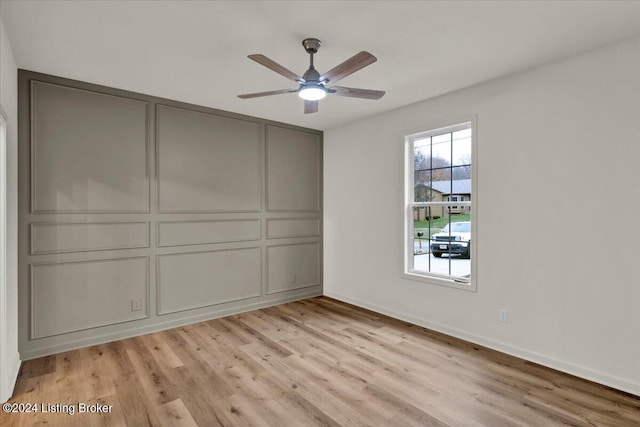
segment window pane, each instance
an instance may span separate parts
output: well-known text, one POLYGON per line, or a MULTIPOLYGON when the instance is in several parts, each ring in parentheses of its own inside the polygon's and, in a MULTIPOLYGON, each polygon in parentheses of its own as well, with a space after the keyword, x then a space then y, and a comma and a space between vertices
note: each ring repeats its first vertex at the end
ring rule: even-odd
POLYGON ((415 170, 424 170, 430 168, 430 157, 431 149, 430 138, 415 140, 413 144, 414 154, 414 164, 415 170))
POLYGON ((418 181, 418 179, 415 180, 414 191, 414 202, 427 202, 432 201, 437 198, 437 193, 432 190, 432 184, 427 177, 425 180, 418 181))
POLYGON ((432 137, 431 154, 433 159, 434 167, 451 166, 451 151, 452 147, 451 143, 452 135, 450 132, 445 134, 439 135, 432 137))
POLYGON ((425 208, 414 208, 414 270, 418 272, 434 273, 442 275, 450 275, 455 277, 470 278, 471 270, 471 214, 457 214, 445 207, 427 207, 425 208), (437 215, 443 211, 445 215, 437 215), (431 214, 429 221, 429 211, 431 214))
POLYGON ((471 165, 471 129, 464 129, 466 130, 458 131, 453 133, 453 143, 452 166, 465 165, 471 165))
MULTIPOLYGON (((470 182, 472 170, 472 165, 464 165, 462 166, 456 166, 451 168, 451 172, 454 181, 459 180, 469 180, 469 188, 470 186, 470 182)), ((456 190, 454 185, 454 187, 454 193, 456 190)))
POLYGON ((431 145, 430 138, 423 139, 414 141, 414 201, 421 202, 430 201, 433 197, 433 191, 431 183, 433 174, 431 167, 430 147, 431 145))
POLYGON ((413 222, 414 228, 413 232, 414 246, 414 254, 427 253, 428 251, 429 238, 432 231, 432 222, 433 222, 441 217, 437 216, 434 217, 433 212, 431 207, 413 207, 413 222))

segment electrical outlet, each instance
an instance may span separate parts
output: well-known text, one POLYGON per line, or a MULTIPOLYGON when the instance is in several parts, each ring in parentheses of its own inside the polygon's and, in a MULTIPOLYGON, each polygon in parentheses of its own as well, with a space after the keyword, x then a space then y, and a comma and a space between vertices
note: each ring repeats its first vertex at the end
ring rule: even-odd
POLYGON ((291 277, 290 284, 295 284, 297 281, 297 275, 295 274, 294 273, 291 277))
POLYGON ((506 323, 508 320, 508 313, 506 309, 499 309, 498 312, 498 321, 506 323))
POLYGON ((131 302, 131 311, 140 311, 141 309, 141 303, 140 299, 132 299, 131 302))

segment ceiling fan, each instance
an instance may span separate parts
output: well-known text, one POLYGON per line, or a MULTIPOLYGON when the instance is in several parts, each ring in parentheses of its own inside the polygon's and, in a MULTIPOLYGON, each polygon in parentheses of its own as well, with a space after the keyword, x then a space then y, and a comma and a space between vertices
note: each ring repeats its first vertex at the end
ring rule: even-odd
POLYGON ((288 93, 297 93, 304 101, 304 114, 314 113, 318 111, 318 100, 324 98, 327 94, 332 95, 375 100, 380 99, 385 93, 384 91, 334 86, 326 86, 330 84, 334 84, 341 79, 377 61, 376 57, 366 51, 362 51, 322 75, 314 68, 313 57, 321 46, 320 40, 313 38, 307 38, 301 42, 310 57, 310 65, 307 71, 301 77, 261 54, 254 54, 247 56, 252 60, 299 84, 298 89, 284 89, 239 95, 239 98, 246 99, 288 93))

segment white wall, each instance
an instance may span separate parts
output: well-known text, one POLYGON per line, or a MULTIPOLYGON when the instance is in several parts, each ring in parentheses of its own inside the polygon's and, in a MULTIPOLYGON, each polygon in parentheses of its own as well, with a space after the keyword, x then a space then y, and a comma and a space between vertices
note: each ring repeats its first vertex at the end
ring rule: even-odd
MULTIPOLYGON (((2 20, 0 18, 0 106, 4 112, 7 123, 7 219, 6 227, 7 231, 7 261, 6 304, 7 310, 6 325, 0 325, 0 327, 6 328, 6 342, 0 343, 4 348, 5 359, 0 367, 0 401, 2 402, 9 398, 15 382, 20 364, 18 350, 17 327, 18 316, 17 309, 17 232, 18 228, 17 211, 17 67, 2 20)), ((0 297, 4 299, 5 294, 0 297)))
POLYGON ((338 298, 640 395, 640 280, 637 275, 640 256, 640 81, 640 39, 634 39, 521 73, 502 78, 325 132, 324 158, 325 242, 324 264, 325 294, 338 298), (401 279, 402 252, 403 136, 468 117, 477 114, 478 158, 478 248, 477 293, 401 279), (497 321, 497 308, 509 309, 509 323, 497 321))

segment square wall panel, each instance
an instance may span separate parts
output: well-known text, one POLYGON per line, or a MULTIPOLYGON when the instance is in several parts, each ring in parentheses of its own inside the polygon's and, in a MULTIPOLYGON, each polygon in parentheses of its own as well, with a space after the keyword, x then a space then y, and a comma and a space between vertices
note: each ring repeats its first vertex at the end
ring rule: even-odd
POLYGON ((31 211, 35 213, 144 212, 149 211, 149 190, 147 148, 147 103, 131 99, 41 82, 32 81, 31 148, 31 211))
POLYGON ((237 249, 159 255, 157 269, 158 314, 166 314, 261 296, 261 259, 260 248, 256 247, 237 249))
POLYGON ((267 249, 267 293, 271 294, 296 289, 320 285, 320 246, 318 242, 310 243, 286 245, 270 246, 267 249))
POLYGON ((303 211, 318 212, 320 208, 320 137, 316 134, 269 125, 267 125, 266 159, 267 169, 267 211, 303 211))
POLYGON ((110 259, 31 265, 31 338, 39 338, 144 318, 148 317, 147 303, 148 287, 148 256, 118 259, 110 259), (134 301, 139 305, 139 309, 134 311, 132 305, 134 301))
POLYGON ((256 123, 207 113, 165 106, 157 106, 157 155, 159 212, 193 213, 210 212, 256 212, 260 210, 261 158, 260 126, 256 123))

